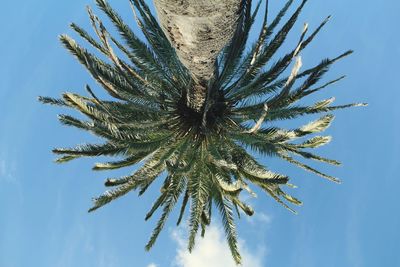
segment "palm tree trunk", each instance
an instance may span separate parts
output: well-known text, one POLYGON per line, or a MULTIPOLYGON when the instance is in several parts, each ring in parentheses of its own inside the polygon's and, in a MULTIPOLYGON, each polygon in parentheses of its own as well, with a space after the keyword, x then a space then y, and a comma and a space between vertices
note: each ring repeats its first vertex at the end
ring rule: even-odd
POLYGON ((214 71, 214 66, 217 55, 226 44, 232 37, 237 25, 240 4, 241 0, 154 0, 155 5, 162 28, 165 33, 176 50, 178 56, 182 63, 191 73, 195 82, 194 86, 189 93, 190 102, 192 107, 199 111, 203 105, 206 97, 206 90, 207 81, 212 78, 214 71))

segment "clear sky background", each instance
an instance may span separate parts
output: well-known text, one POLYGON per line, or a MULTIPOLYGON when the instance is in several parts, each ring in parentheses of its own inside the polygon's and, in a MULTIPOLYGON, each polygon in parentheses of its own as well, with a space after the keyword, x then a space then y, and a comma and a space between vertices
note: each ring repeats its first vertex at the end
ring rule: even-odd
MULTIPOLYGON (((72 21, 90 29, 84 6, 95 4, 90 0, 60 1, 43 0, 35 1, 24 0, 20 1, 2 1, 0 21, 0 154, 0 267, 73 267, 77 266, 94 267, 201 267, 233 266, 219 224, 215 223, 192 255, 185 253, 185 228, 175 228, 176 214, 172 214, 171 219, 151 252, 146 254, 144 247, 157 220, 144 222, 144 216, 159 190, 155 186, 141 198, 132 193, 92 214, 86 212, 91 203, 91 198, 104 191, 103 180, 109 176, 129 173, 133 168, 111 173, 95 173, 90 170, 95 159, 78 160, 65 165, 54 165, 51 149, 58 146, 68 146, 96 140, 88 134, 62 126, 57 122, 56 114, 69 111, 41 105, 36 101, 38 95, 58 96, 66 90, 84 94, 84 84, 96 85, 85 70, 59 44, 57 36, 62 33, 71 33, 67 26, 72 21)), ((304 22, 309 22, 311 28, 316 27, 327 15, 332 14, 333 19, 317 39, 302 55, 305 66, 311 66, 327 56, 332 57, 350 48, 356 50, 355 54, 335 65, 327 78, 333 78, 346 73, 349 78, 319 94, 318 98, 336 97, 337 103, 368 102, 370 107, 336 112, 337 118, 327 133, 334 136, 332 144, 319 150, 321 154, 340 160, 345 164, 338 168, 314 165, 342 179, 343 185, 334 184, 275 159, 263 159, 273 170, 291 175, 293 183, 299 186, 293 193, 306 204, 298 209, 299 215, 292 215, 263 194, 251 201, 257 212, 253 219, 242 219, 238 224, 245 267, 355 267, 400 266, 400 219, 398 202, 400 183, 400 123, 400 90, 398 83, 400 72, 400 33, 398 29, 400 6, 399 0, 373 1, 357 0, 313 1, 308 3, 287 44, 293 46, 304 22)), ((127 1, 110 0, 111 4, 134 26, 127 1)), ((285 1, 270 1, 273 13, 285 1)), ((292 127, 300 125, 301 121, 291 123, 292 127)))

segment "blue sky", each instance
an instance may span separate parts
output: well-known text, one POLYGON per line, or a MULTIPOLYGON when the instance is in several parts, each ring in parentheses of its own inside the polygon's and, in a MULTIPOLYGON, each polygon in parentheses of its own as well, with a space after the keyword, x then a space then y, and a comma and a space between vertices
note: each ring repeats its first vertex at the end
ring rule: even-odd
MULTIPOLYGON (((89 28, 85 7, 95 1, 32 1, 25 0, 17 2, 4 1, 0 18, 0 48, 2 61, 0 72, 0 267, 68 267, 72 266, 121 267, 135 266, 154 267, 182 266, 187 267, 208 266, 232 266, 218 224, 213 225, 206 239, 200 242, 197 250, 190 256, 184 250, 184 228, 174 228, 174 214, 157 244, 149 254, 144 251, 144 246, 156 221, 144 222, 144 215, 158 192, 156 188, 139 199, 134 192, 91 215, 86 212, 92 198, 103 191, 103 180, 111 173, 95 173, 90 170, 95 159, 80 160, 64 165, 54 165, 50 148, 94 141, 90 135, 59 125, 55 115, 66 111, 41 105, 36 100, 38 95, 58 96, 65 91, 84 93, 84 84, 96 85, 87 73, 59 44, 57 36, 62 33, 71 33, 67 26, 72 21, 89 28)), ((355 54, 334 66, 328 77, 333 78, 346 73, 348 78, 321 93, 318 98, 336 97, 337 103, 368 102, 369 107, 337 112, 336 120, 327 132, 334 137, 333 142, 318 152, 344 163, 342 167, 334 168, 318 165, 322 169, 344 180, 342 185, 333 184, 275 159, 263 159, 271 169, 291 175, 293 183, 299 186, 293 193, 306 203, 298 209, 299 215, 292 215, 263 194, 251 202, 258 212, 254 218, 238 220, 238 225, 245 267, 267 266, 338 267, 400 266, 398 250, 400 243, 400 218, 398 205, 400 162, 399 119, 400 113, 398 81, 400 56, 400 38, 397 27, 400 1, 388 0, 379 2, 355 0, 309 1, 288 43, 293 44, 305 21, 314 27, 330 13, 333 19, 315 42, 302 55, 304 66, 310 66, 326 56, 334 56, 350 48, 356 50, 355 54)), ((133 22, 127 1, 109 0, 127 21, 133 22)), ((271 11, 275 11, 282 4, 272 0, 271 11)), ((125 174, 131 170, 126 169, 111 175, 125 174)), ((302 122, 292 122, 292 128, 302 122)))

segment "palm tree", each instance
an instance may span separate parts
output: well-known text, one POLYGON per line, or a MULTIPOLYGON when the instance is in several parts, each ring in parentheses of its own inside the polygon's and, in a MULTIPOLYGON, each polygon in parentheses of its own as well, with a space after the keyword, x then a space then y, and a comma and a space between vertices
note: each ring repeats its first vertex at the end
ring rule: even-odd
POLYGON ((180 62, 189 70, 194 81, 194 85, 189 95, 189 102, 191 107, 197 111, 200 111, 207 95, 207 84, 214 74, 215 64, 218 54, 232 37, 239 21, 240 11, 247 7, 246 1, 230 0, 203 1, 195 0, 154 0, 161 26, 167 37, 177 53, 180 62))
MULTIPOLYGON (((41 102, 72 108, 86 116, 87 120, 78 119, 69 115, 60 115, 59 120, 64 124, 88 131, 104 139, 104 143, 83 145, 73 148, 57 148, 52 151, 61 156, 56 162, 62 163, 82 157, 113 156, 122 157, 115 161, 95 164, 94 171, 111 170, 143 163, 129 176, 106 179, 105 186, 113 188, 94 199, 93 211, 133 190, 138 190, 141 196, 157 178, 164 179, 160 194, 146 216, 147 221, 158 209, 162 209, 160 218, 146 246, 147 251, 153 246, 170 213, 182 197, 182 202, 177 223, 179 226, 189 203, 189 234, 188 249, 192 251, 199 228, 204 236, 206 227, 210 224, 213 205, 219 210, 229 246, 236 264, 241 262, 237 244, 237 235, 234 222, 235 212, 240 216, 241 212, 251 216, 255 211, 240 198, 242 190, 255 195, 249 186, 256 185, 289 210, 294 211, 288 204, 300 205, 301 201, 283 191, 285 186, 292 187, 287 176, 272 172, 256 160, 255 154, 278 157, 334 182, 340 181, 299 161, 296 156, 339 166, 338 161, 312 154, 309 150, 326 144, 332 139, 328 136, 312 135, 324 131, 334 118, 330 113, 299 128, 285 129, 272 126, 274 121, 292 119, 308 114, 323 113, 364 104, 331 105, 335 98, 326 99, 309 106, 298 104, 299 100, 342 79, 338 78, 321 85, 316 85, 331 65, 353 51, 348 51, 336 57, 325 59, 309 69, 301 71, 301 53, 327 22, 328 17, 310 35, 306 24, 294 49, 270 64, 295 22, 307 0, 303 0, 288 20, 279 28, 281 20, 294 1, 289 1, 270 23, 268 19, 268 0, 259 36, 254 44, 246 46, 249 33, 261 3, 252 11, 251 0, 241 0, 237 8, 232 1, 215 1, 227 4, 237 19, 231 21, 235 26, 228 26, 227 35, 220 38, 227 44, 214 43, 214 50, 206 45, 204 49, 182 42, 174 35, 182 28, 176 27, 185 16, 179 17, 179 12, 188 12, 175 5, 167 6, 166 1, 156 0, 161 27, 143 0, 130 0, 137 22, 145 37, 145 41, 139 39, 129 27, 105 0, 96 0, 98 6, 111 20, 121 35, 124 44, 112 36, 99 18, 88 8, 89 16, 98 40, 91 36, 86 31, 75 24, 70 26, 97 50, 97 54, 88 51, 65 34, 60 37, 62 43, 87 69, 93 77, 111 97, 107 99, 101 99, 86 85, 87 97, 72 93, 64 93, 62 98, 40 97, 41 102), (207 58, 198 62, 194 58, 207 58)), ((214 31, 212 22, 207 29, 214 31)), ((194 29, 205 36, 203 31, 194 29)), ((215 19, 214 24, 222 22, 215 19)))

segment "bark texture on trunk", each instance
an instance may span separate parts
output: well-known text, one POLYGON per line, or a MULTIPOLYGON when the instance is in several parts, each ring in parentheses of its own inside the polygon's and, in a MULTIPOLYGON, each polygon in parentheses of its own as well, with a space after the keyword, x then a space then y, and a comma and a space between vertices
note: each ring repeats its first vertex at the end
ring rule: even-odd
POLYGON ((237 25, 240 0, 154 0, 155 5, 162 28, 165 33, 176 50, 181 61, 192 74, 199 84, 203 84, 213 76, 214 65, 217 55, 226 44, 232 37, 237 25))

